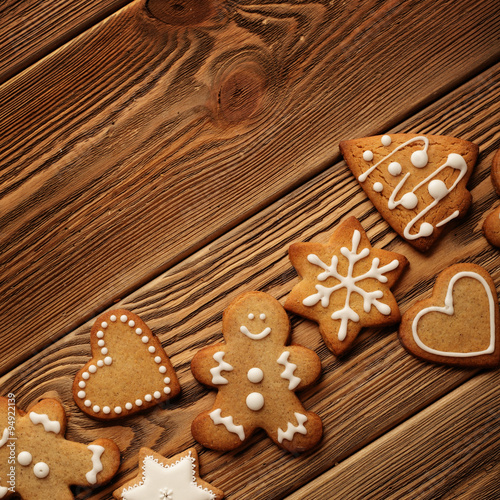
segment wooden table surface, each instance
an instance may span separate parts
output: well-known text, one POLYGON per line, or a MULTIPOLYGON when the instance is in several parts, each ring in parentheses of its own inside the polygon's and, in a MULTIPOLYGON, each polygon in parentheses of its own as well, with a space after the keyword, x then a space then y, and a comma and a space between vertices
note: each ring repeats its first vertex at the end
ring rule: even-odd
POLYGON ((238 452, 220 453, 201 448, 190 435, 191 420, 211 405, 215 394, 195 382, 188 365, 200 347, 221 341, 221 312, 238 293, 251 290, 263 290, 283 302, 298 278, 286 255, 289 244, 298 241, 325 242, 341 220, 353 214, 361 221, 373 245, 406 254, 411 266, 393 290, 402 312, 431 292, 436 274, 451 264, 465 261, 484 265, 500 290, 500 253, 481 236, 482 221, 500 201, 494 192, 489 174, 493 155, 500 146, 500 9, 494 0, 281 1, 217 0, 6 0, 0 6, 0 396, 13 392, 22 410, 44 397, 57 397, 68 411, 68 438, 88 443, 101 436, 114 438, 122 451, 122 467, 112 483, 95 490, 75 490, 75 498, 109 499, 112 491, 137 473, 137 449, 147 445, 168 457, 194 445, 200 453, 201 475, 226 493, 226 499, 499 499, 500 493, 500 372, 444 368, 419 361, 408 354, 397 340, 397 327, 364 330, 350 354, 338 360, 324 346, 315 324, 292 315, 293 341, 317 351, 323 367, 320 383, 299 395, 306 408, 321 415, 325 436, 317 448, 297 458, 278 448, 260 431, 238 452), (340 140, 393 132, 444 134, 471 140, 480 146, 479 160, 469 184, 474 202, 466 219, 452 227, 428 253, 422 255, 402 240, 377 213, 338 153, 340 140), (179 376, 183 394, 171 404, 107 425, 90 419, 75 406, 71 392, 73 378, 90 356, 89 330, 97 314, 112 307, 124 307, 140 315, 160 339, 179 376))

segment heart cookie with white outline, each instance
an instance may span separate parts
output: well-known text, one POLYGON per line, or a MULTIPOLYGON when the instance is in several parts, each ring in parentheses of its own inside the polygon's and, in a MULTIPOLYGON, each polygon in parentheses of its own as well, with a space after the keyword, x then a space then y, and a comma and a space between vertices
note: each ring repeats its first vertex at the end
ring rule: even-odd
POLYGON ((494 283, 488 272, 479 265, 463 263, 454 265, 446 269, 437 277, 432 297, 418 302, 403 315, 399 331, 399 337, 402 344, 411 354, 427 361, 459 367, 492 368, 500 365, 500 319, 498 299, 494 283))
POLYGON ((79 408, 91 417, 104 420, 119 418, 144 410, 176 396, 180 391, 180 386, 172 365, 160 342, 138 315, 123 309, 105 312, 97 318, 91 330, 91 343, 92 359, 76 374, 73 386, 73 397, 79 408))
MULTIPOLYGON (((500 206, 499 206, 490 213, 484 221, 482 230, 486 238, 490 244, 499 248, 500 248, 500 206)), ((494 156, 491 169, 491 180, 497 194, 500 196, 500 148, 494 156)))

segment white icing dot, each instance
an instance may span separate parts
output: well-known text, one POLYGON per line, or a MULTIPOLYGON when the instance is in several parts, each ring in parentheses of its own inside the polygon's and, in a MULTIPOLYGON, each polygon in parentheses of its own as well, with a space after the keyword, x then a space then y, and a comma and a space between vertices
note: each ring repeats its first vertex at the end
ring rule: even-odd
POLYGON ((137 328, 135 331, 135 332, 137 335, 141 335, 142 334, 142 330, 141 328, 137 328))
POLYGON ((171 389, 169 387, 165 387, 163 390, 165 394, 169 394, 171 391, 171 389))
POLYGON ((150 353, 154 353, 156 350, 154 346, 150 346, 149 345, 148 350, 150 353))
POLYGON ((91 375, 87 372, 83 372, 82 374, 82 378, 86 380, 88 380, 90 376, 91 375))
POLYGON ((125 408, 128 410, 131 410, 133 407, 132 403, 128 402, 125 404, 125 408))
POLYGON ((433 232, 434 228, 430 223, 426 222, 425 222, 421 224, 419 231, 419 236, 424 237, 430 236, 433 232))
POLYGON ((249 313, 251 314, 248 314, 248 318, 249 320, 253 320, 255 317, 253 313, 249 313))
POLYGON ((107 355, 108 353, 108 349, 105 347, 101 349, 101 353, 104 355, 107 355))
POLYGON ((94 365, 90 365, 88 369, 89 372, 92 373, 96 373, 97 369, 98 368, 94 365))
POLYGON ((167 370, 165 366, 160 366, 159 371, 159 372, 163 374, 166 373, 167 370))
POLYGON ((101 339, 101 340, 98 341, 98 346, 103 347, 105 345, 105 341, 101 339))
POLYGON ((246 401, 247 407, 253 411, 257 411, 261 409, 264 405, 264 399, 263 395, 257 392, 253 392, 247 396, 246 401))
POLYGON ((84 404, 86 407, 90 407, 92 404, 90 400, 85 400, 84 404))
POLYGON ((104 406, 103 409, 103 413, 105 414, 109 414, 111 412, 111 408, 108 406, 104 406))
POLYGON ((80 399, 84 399, 86 396, 86 392, 82 390, 77 393, 77 395, 80 399))
POLYGON ((424 150, 420 150, 412 153, 410 160, 413 165, 418 168, 422 168, 426 166, 428 162, 428 158, 427 154, 424 150))
POLYGON ((84 381, 80 381, 78 385, 79 385, 79 387, 83 389, 84 388, 86 387, 86 383, 84 381))
POLYGON ((120 318, 121 322, 126 323, 128 319, 126 315, 122 315, 120 318))
POLYGON ((115 315, 111 315, 110 318, 111 321, 114 322, 118 319, 117 318, 115 315))
POLYGON ((363 152, 363 159, 366 161, 372 161, 374 156, 372 151, 368 150, 367 150, 363 152))
POLYGON ((112 358, 109 356, 108 356, 104 359, 104 363, 109 366, 110 365, 112 364, 112 358))
POLYGON ((129 327, 134 327, 135 325, 135 321, 131 320, 128 322, 129 327))
POLYGON ((159 364, 160 362, 161 364, 162 358, 160 356, 156 356, 154 359, 155 362, 159 364))
POLYGON ((392 176, 396 176, 395 177, 400 175, 402 171, 402 167, 400 163, 396 162, 390 162, 388 166, 388 171, 392 176))
POLYGON ((159 399, 161 397, 161 393, 159 391, 155 391, 153 395, 156 399, 159 399))
POLYGON ((100 407, 98 405, 94 405, 93 407, 93 411, 96 413, 99 413, 100 411, 100 407))
POLYGON ((260 383, 263 379, 264 375, 263 371, 260 368, 254 367, 248 371, 247 376, 248 380, 253 383, 260 383))
POLYGON ((148 343, 149 339, 149 337, 147 336, 143 336, 141 339, 143 343, 148 343))
POLYGON ((164 379, 164 383, 167 384, 168 384, 172 381, 171 380, 169 377, 165 377, 164 379))
POLYGON ((434 179, 429 183, 428 188, 429 194, 436 200, 440 200, 446 196, 449 192, 448 189, 443 181, 438 179, 434 179))
POLYGON ((383 190, 383 184, 380 182, 375 182, 373 185, 373 190, 376 192, 382 192, 383 190))
POLYGON ((145 401, 149 402, 152 401, 152 397, 151 394, 146 394, 144 398, 145 400, 145 401))
POLYGON ((414 193, 410 192, 404 195, 401 199, 401 204, 407 209, 413 209, 417 206, 418 202, 418 198, 417 197, 414 193))
POLYGON ((138 406, 142 406, 143 402, 141 399, 137 399, 135 402, 136 405, 138 406))
POLYGON ((122 412, 122 408, 119 406, 118 406, 114 408, 114 412, 117 414, 121 414, 122 412))
POLYGON ((381 139, 381 142, 383 146, 389 146, 392 142, 391 137, 388 135, 383 135, 381 139))
POLYGON ((102 331, 98 331, 96 334, 97 338, 102 339, 104 336, 104 332, 102 331))
POLYGON ((261 320, 265 320, 266 319, 266 315, 263 313, 261 314, 259 315, 261 316, 259 316, 261 320))
POLYGON ((47 477, 50 471, 49 467, 46 463, 42 462, 38 462, 38 463, 34 465, 33 470, 34 475, 38 478, 41 479, 47 477))
POLYGON ((18 458, 18 463, 23 466, 29 466, 32 461, 32 454, 26 451, 23 451, 19 453, 18 458))
POLYGON ((101 327, 105 329, 106 328, 108 327, 108 323, 104 321, 104 322, 101 323, 101 327))
POLYGON ((97 366, 99 367, 103 367, 104 365, 104 364, 103 360, 98 360, 97 362, 97 366))

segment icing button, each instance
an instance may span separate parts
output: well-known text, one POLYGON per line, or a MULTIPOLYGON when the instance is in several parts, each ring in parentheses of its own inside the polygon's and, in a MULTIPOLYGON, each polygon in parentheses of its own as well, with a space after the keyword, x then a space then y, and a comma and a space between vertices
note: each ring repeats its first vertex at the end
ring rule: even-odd
POLYGON ((248 395, 246 399, 246 403, 248 408, 253 411, 259 411, 264 405, 264 399, 263 395, 257 392, 253 392, 248 395))
POLYGON ((42 479, 48 476, 48 475, 50 471, 49 467, 46 463, 42 462, 38 462, 38 463, 34 465, 33 470, 34 475, 38 478, 42 479))
POLYGON ((247 376, 248 380, 253 383, 260 383, 263 379, 264 375, 263 371, 260 368, 254 367, 248 371, 247 376))

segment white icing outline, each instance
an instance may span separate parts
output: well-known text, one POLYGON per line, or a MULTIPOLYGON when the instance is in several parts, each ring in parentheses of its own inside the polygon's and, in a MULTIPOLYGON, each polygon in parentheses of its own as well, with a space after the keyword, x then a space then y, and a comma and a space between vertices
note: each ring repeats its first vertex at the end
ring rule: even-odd
POLYGON ((0 498, 4 498, 5 496, 8 492, 9 491, 7 487, 0 486, 0 498))
POLYGON ((253 340, 259 340, 264 338, 268 336, 271 332, 272 331, 270 327, 266 327, 261 333, 257 334, 253 334, 249 331, 247 327, 243 325, 243 326, 240 327, 240 332, 247 336, 249 338, 253 340))
POLYGON ((290 422, 288 422, 286 431, 284 431, 280 428, 278 428, 278 442, 281 444, 283 440, 292 441, 295 434, 298 433, 303 435, 307 435, 307 431, 303 424, 308 420, 307 416, 299 413, 295 411, 294 415, 299 425, 294 425, 290 422))
POLYGON ((280 356, 277 361, 277 363, 284 366, 285 370, 280 374, 281 378, 289 380, 288 389, 292 391, 300 384, 301 380, 299 377, 294 376, 294 372, 297 368, 297 365, 292 363, 288 361, 290 355, 290 351, 284 351, 280 356))
POLYGON ((218 351, 213 355, 213 359, 218 362, 218 366, 210 369, 210 372, 212 376, 212 383, 214 384, 223 385, 228 384, 228 380, 224 377, 220 375, 222 371, 233 371, 234 367, 227 362, 222 359, 226 353, 223 351, 218 351))
POLYGON ((54 421, 49 419, 49 417, 45 414, 39 414, 33 411, 29 413, 29 417, 31 421, 35 425, 42 424, 46 432, 52 432, 56 434, 59 434, 61 430, 61 425, 59 421, 54 421))
POLYGON ((91 459, 93 467, 89 472, 87 472, 85 477, 89 484, 93 485, 97 483, 97 474, 103 470, 103 466, 101 461, 101 457, 105 450, 105 448, 99 445, 88 445, 88 449, 92 452, 92 457, 91 459))
POLYGON ((447 293, 445 299, 445 306, 432 306, 422 309, 415 317, 412 324, 412 331, 414 340, 421 349, 432 354, 440 356, 457 357, 461 358, 478 356, 493 353, 495 349, 495 301, 489 285, 482 275, 474 272, 464 271, 454 275, 448 284, 447 293), (446 314, 450 316, 454 314, 453 294, 453 287, 456 281, 465 277, 475 279, 482 284, 488 296, 490 315, 490 344, 486 350, 466 353, 462 352, 447 352, 434 349, 424 344, 418 335, 418 322, 422 316, 430 312, 438 312, 446 314))
POLYGON ((0 448, 4 446, 7 442, 10 434, 8 428, 4 428, 2 435, 2 437, 0 440, 0 448))
POLYGON ((244 429, 243 425, 235 425, 233 421, 233 417, 231 416, 221 417, 222 410, 220 408, 212 411, 209 415, 215 425, 221 424, 225 426, 228 431, 232 433, 237 434, 240 440, 244 442, 245 436, 244 429))

